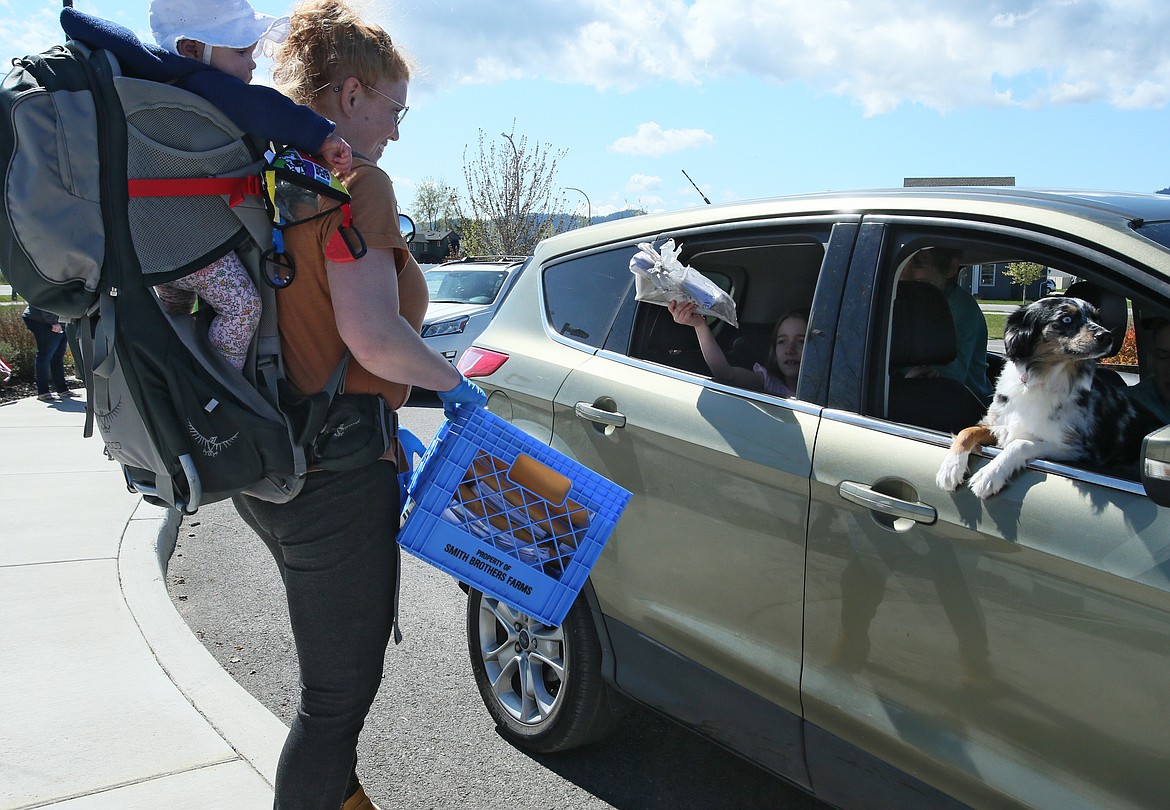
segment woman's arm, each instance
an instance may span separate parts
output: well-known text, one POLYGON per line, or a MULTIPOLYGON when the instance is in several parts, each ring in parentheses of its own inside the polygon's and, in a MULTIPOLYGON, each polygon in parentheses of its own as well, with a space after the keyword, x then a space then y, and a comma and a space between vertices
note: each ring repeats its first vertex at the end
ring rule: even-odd
POLYGON ((764 375, 752 370, 733 366, 729 364, 723 351, 714 336, 704 316, 696 312, 697 305, 692 302, 680 303, 672 300, 667 306, 676 323, 692 326, 695 330, 703 357, 710 369, 713 377, 718 381, 736 386, 758 390, 764 390, 764 375))
POLYGON ((394 251, 383 248, 369 248, 365 256, 355 261, 342 263, 327 262, 327 273, 338 331, 353 357, 363 368, 383 379, 414 385, 436 391, 447 391, 460 384, 462 377, 442 356, 427 346, 418 333, 400 313, 394 251))

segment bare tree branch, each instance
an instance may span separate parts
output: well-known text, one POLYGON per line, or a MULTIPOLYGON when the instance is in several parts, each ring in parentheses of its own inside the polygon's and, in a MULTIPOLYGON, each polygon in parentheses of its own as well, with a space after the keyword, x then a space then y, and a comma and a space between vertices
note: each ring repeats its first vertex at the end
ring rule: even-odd
POLYGON ((468 255, 529 255, 541 239, 568 229, 572 218, 565 215, 566 200, 554 184, 558 161, 566 154, 565 150, 554 151, 550 145, 537 143, 531 147, 525 135, 516 136, 514 121, 512 132, 501 134, 502 142, 487 140, 484 130, 479 131, 478 153, 470 158, 465 146, 463 166, 467 197, 458 201, 463 226, 462 249, 468 255))

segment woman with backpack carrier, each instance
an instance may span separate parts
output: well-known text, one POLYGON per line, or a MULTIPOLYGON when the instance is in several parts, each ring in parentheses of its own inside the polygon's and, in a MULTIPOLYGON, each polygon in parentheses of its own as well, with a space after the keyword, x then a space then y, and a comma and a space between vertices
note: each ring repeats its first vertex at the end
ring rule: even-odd
MULTIPOLYGON (((363 235, 367 251, 357 260, 340 248, 343 213, 336 212, 286 231, 284 248, 297 267, 296 281, 277 293, 278 318, 288 379, 302 396, 323 390, 344 356, 349 356, 344 392, 380 395, 392 410, 404 404, 412 384, 438 391, 446 409, 486 403, 484 393, 423 343, 419 331, 428 302, 424 279, 400 232, 392 183, 375 164, 388 142, 398 140, 398 126, 405 114, 410 68, 384 29, 362 21, 342 0, 310 0, 292 11, 289 35, 276 57, 275 77, 284 93, 336 123, 336 133, 353 147, 353 167, 342 178, 351 195, 352 226, 363 235)), ((285 504, 273 504, 243 495, 232 499, 237 511, 264 541, 281 569, 298 656, 301 685, 300 702, 279 762, 275 787, 277 808, 368 810, 376 807, 361 787, 356 770, 357 739, 381 681, 383 658, 394 628, 398 555, 395 543, 400 511, 397 465, 401 454, 396 440, 383 458, 353 471, 310 471, 300 494, 285 504)))

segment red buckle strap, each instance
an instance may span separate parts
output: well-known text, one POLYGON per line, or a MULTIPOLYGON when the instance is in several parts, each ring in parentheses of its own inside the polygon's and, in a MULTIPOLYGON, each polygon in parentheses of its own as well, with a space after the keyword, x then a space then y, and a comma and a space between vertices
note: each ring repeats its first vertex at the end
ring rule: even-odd
POLYGON ((233 207, 242 202, 245 195, 258 196, 264 192, 260 175, 250 175, 237 178, 176 178, 154 179, 128 179, 128 191, 130 197, 156 197, 229 195, 229 206, 233 207))

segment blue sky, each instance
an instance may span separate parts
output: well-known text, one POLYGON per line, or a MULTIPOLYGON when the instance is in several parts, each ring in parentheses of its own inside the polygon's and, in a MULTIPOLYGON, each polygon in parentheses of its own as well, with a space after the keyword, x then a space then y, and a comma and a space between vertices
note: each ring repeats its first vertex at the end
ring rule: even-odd
MULTIPOLYGON (((598 215, 630 206, 656 211, 704 204, 682 173, 685 169, 713 203, 801 192, 900 186, 907 176, 1015 176, 1018 186, 1153 191, 1170 186, 1170 4, 1162 0, 545 0, 401 0, 362 4, 367 17, 382 24, 418 65, 399 142, 388 147, 380 163, 394 178, 402 208, 409 213, 417 183, 431 178, 462 190, 464 153, 475 154, 480 130, 508 150, 499 133, 511 131, 564 153, 556 178, 568 203, 598 215)), ((58 2, 0 0, 0 53, 5 59, 59 42, 58 2)), ((78 9, 119 21, 150 42, 146 0, 75 0, 78 9)), ((259 11, 287 14, 288 3, 253 0, 259 11)))

